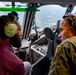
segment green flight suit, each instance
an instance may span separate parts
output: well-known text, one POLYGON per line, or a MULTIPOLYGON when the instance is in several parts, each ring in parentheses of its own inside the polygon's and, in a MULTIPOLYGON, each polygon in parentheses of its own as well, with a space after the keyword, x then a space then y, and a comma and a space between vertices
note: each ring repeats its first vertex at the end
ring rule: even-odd
POLYGON ((69 38, 65 40, 61 43, 58 51, 56 55, 55 55, 51 65, 50 68, 48 75, 76 75, 76 36, 75 36, 71 38, 69 38))

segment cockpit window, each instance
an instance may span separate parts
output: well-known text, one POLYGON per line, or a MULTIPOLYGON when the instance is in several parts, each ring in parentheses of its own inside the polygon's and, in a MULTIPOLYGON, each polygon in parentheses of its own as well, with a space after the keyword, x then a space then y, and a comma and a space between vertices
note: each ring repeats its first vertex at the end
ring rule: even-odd
POLYGON ((72 11, 72 13, 76 13, 76 5, 72 11))
MULTIPOLYGON (((0 8, 12 8, 12 2, 0 2, 0 8)), ((25 11, 21 12, 20 12, 19 11, 17 12, 19 17, 19 22, 22 27, 23 22, 24 14, 25 11)), ((14 2, 16 3, 14 3, 16 8, 23 7, 27 8, 26 7, 26 3, 14 2)), ((0 11, 0 16, 3 15, 7 15, 7 13, 12 12, 7 10, 8 9, 5 10, 1 9, 4 11, 0 11)))
POLYGON ((62 19, 62 17, 65 13, 66 9, 66 7, 63 7, 59 5, 46 5, 39 7, 39 9, 41 11, 37 12, 36 13, 36 17, 35 15, 36 21, 36 23, 37 27, 41 28, 50 27, 56 25, 57 21, 62 19))

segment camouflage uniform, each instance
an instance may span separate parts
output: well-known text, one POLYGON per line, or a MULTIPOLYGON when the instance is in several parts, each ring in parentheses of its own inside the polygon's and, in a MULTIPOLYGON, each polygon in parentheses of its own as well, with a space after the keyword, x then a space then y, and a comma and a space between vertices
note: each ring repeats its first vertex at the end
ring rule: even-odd
POLYGON ((57 53, 54 58, 50 67, 49 74, 47 75, 76 75, 76 36, 75 36, 71 38, 69 38, 65 40, 61 43, 59 48, 57 49, 59 49, 57 53))

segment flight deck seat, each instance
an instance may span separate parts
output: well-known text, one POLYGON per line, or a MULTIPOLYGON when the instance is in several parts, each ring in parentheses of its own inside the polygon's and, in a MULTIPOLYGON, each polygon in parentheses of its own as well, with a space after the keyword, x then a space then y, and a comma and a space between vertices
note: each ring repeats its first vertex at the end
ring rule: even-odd
MULTIPOLYGON (((49 70, 50 62, 49 58, 48 57, 50 56, 49 52, 47 51, 49 53, 46 53, 46 55, 41 58, 35 63, 31 66, 33 66, 32 71, 32 75, 46 75, 49 70)), ((49 49, 49 50, 51 54, 52 49, 50 50, 50 45, 51 47, 52 48, 52 46, 53 34, 50 28, 46 27, 44 30, 44 33, 47 38, 49 42, 48 41, 48 48, 46 49, 49 49), (49 41, 49 40, 50 40, 51 41, 49 41)))
POLYGON ((53 59, 56 48, 56 47, 60 42, 59 38, 58 37, 59 30, 60 20, 58 20, 57 25, 55 32, 54 32, 48 27, 44 28, 44 33, 48 40, 48 43, 47 52, 46 56, 45 56, 40 59, 34 64, 33 63, 33 68, 32 75, 47 75, 50 67, 50 63, 52 60, 53 59))
POLYGON ((46 55, 49 59, 51 62, 54 56, 57 45, 60 44, 61 41, 59 40, 58 36, 59 32, 59 28, 60 22, 62 20, 58 20, 57 23, 56 28, 54 32, 49 28, 46 28, 44 29, 45 33, 46 37, 47 35, 48 40, 48 44, 47 55, 46 55))
POLYGON ((62 20, 58 20, 57 22, 56 29, 54 33, 54 46, 53 44, 54 48, 54 54, 57 46, 57 45, 61 43, 61 42, 58 37, 59 31, 60 21, 62 20))

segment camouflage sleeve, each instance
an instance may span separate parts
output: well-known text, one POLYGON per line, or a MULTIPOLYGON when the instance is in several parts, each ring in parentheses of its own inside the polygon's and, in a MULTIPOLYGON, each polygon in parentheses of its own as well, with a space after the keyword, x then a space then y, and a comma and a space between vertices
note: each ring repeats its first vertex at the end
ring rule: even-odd
POLYGON ((70 64, 73 65, 71 64, 75 65, 76 68, 76 59, 75 61, 76 57, 76 54, 74 46, 70 43, 66 43, 61 45, 60 45, 59 49, 53 60, 51 65, 50 68, 48 75, 71 75, 70 66, 70 64))

